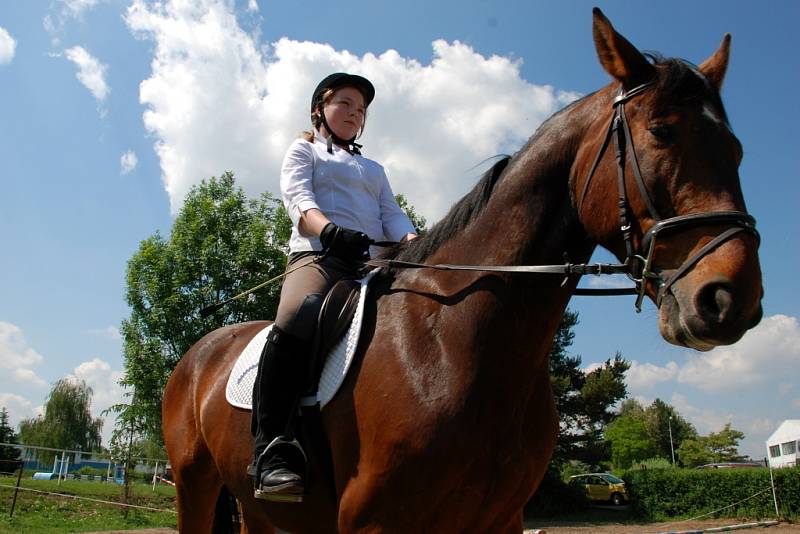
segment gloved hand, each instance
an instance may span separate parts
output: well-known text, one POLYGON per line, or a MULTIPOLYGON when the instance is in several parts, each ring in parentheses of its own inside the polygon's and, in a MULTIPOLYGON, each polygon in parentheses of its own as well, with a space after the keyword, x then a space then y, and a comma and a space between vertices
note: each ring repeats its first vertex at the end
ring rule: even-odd
POLYGON ((320 240, 324 251, 332 256, 351 261, 362 261, 368 258, 368 250, 372 240, 363 232, 341 227, 333 223, 328 223, 323 229, 320 235, 320 240))

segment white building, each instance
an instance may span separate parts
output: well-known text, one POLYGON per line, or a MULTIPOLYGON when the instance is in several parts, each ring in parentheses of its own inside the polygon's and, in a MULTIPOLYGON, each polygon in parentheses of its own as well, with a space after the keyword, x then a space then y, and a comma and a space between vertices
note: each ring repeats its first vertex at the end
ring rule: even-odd
POLYGON ((769 463, 771 468, 790 467, 800 464, 797 460, 800 459, 800 419, 792 419, 784 421, 770 437, 766 441, 769 463))

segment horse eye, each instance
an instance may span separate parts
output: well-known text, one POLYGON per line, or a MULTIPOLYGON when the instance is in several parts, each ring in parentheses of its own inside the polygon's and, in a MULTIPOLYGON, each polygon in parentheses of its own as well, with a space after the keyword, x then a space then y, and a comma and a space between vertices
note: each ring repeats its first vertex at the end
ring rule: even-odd
POLYGON ((648 129, 651 134, 659 140, 666 142, 671 141, 673 136, 671 129, 665 125, 655 125, 648 128, 648 129))

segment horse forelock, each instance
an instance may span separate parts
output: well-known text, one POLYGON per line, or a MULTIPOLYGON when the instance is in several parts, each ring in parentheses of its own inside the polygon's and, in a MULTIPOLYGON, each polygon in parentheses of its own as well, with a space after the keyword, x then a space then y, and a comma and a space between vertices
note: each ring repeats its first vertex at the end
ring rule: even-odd
POLYGON ((718 90, 713 85, 705 76, 696 65, 686 60, 678 58, 666 58, 655 52, 649 52, 645 54, 653 63, 656 68, 657 75, 652 102, 652 110, 654 114, 662 113, 672 106, 699 103, 717 120, 722 121, 726 127, 730 129, 728 118, 718 90))

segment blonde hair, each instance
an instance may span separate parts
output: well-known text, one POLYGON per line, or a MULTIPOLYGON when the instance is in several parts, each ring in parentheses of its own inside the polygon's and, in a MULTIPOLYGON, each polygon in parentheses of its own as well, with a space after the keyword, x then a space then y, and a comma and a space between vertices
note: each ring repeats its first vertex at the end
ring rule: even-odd
MULTIPOLYGON (((319 130, 322 126, 322 116, 319 109, 330 102, 336 92, 336 89, 326 89, 322 94, 320 103, 316 109, 312 110, 311 115, 311 122, 315 129, 319 130)), ((311 143, 313 143, 315 139, 314 130, 301 132, 298 137, 302 138, 311 143)), ((356 139, 360 138, 363 133, 367 115, 367 110, 365 107, 362 125, 356 137, 356 139)), ((366 102, 366 95, 362 94, 366 102)), ((346 85, 342 87, 350 87, 346 85)))

